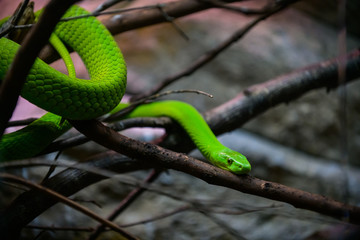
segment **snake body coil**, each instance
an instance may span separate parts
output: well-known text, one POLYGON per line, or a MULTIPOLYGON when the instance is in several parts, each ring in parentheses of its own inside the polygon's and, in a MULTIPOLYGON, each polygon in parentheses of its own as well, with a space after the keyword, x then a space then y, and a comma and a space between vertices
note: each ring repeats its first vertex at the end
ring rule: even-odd
MULTIPOLYGON (((22 91, 21 95, 29 101, 38 106, 46 110, 69 119, 89 119, 98 117, 112 110, 120 101, 124 93, 126 86, 126 65, 121 53, 116 43, 105 27, 95 17, 88 17, 59 23, 56 28, 55 33, 60 39, 74 49, 79 55, 83 61, 89 72, 90 80, 72 78, 54 69, 39 59, 36 60, 28 76, 22 91)), ((5 38, 0 38, 0 53, 1 57, 0 72, 0 79, 3 79, 5 74, 11 63, 19 46, 15 43, 5 38)), ((80 7, 72 6, 63 17, 84 15, 88 13, 80 7)))
MULTIPOLYGON (((86 17, 74 20, 61 22, 56 27, 55 34, 65 43, 78 53, 88 70, 91 80, 80 79, 60 73, 39 59, 37 59, 31 69, 21 93, 22 96, 34 104, 50 112, 38 120, 18 132, 4 135, 0 144, 0 162, 12 159, 28 158, 39 153, 48 145, 72 126, 62 118, 79 120, 96 118, 111 111, 118 105, 124 93, 126 86, 126 65, 119 48, 109 32, 95 17, 86 17)), ((250 165, 243 155, 227 148, 218 141, 199 113, 194 108, 187 104, 174 101, 165 101, 157 103, 146 104, 137 108, 127 117, 144 116, 168 116, 179 122, 189 134, 204 156, 217 166, 238 174, 250 172, 250 165)), ((19 45, 8 39, 0 38, 0 80, 3 79, 15 55, 19 45)), ((77 16, 89 14, 85 10, 76 6, 72 6, 63 17, 77 16)))

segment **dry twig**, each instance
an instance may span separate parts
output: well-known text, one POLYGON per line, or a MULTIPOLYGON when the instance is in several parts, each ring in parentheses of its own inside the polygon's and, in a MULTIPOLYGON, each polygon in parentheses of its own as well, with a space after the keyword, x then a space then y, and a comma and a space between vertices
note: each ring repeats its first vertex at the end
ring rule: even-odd
MULTIPOLYGON (((5 173, 0 173, 0 179, 3 181, 7 181, 17 183, 35 189, 39 192, 43 193, 55 199, 60 202, 64 203, 69 206, 81 212, 99 222, 109 227, 115 231, 119 233, 128 239, 138 239, 122 229, 112 222, 105 219, 88 209, 84 207, 64 196, 52 190, 42 186, 13 175, 5 173)), ((16 237, 17 232, 10 232, 2 231, 1 235, 3 239, 14 239, 14 233, 16 237)))

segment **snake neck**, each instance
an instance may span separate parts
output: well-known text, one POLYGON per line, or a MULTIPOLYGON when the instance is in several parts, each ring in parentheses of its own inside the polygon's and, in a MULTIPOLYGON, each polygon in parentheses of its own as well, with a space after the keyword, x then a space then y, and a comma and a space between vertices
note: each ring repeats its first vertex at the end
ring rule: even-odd
POLYGON ((196 146, 205 157, 210 160, 211 158, 211 152, 215 149, 219 149, 223 147, 211 130, 203 118, 194 107, 186 103, 178 101, 160 101, 142 105, 138 107, 129 114, 125 116, 125 118, 146 117, 157 117, 166 116, 171 118, 177 122, 187 133, 196 146))

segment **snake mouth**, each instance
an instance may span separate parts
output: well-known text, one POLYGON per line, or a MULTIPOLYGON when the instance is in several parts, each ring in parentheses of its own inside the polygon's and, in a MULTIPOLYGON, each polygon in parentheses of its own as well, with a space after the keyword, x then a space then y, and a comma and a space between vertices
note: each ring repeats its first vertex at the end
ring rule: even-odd
POLYGON ((237 175, 248 174, 251 170, 251 165, 249 163, 245 163, 233 162, 227 167, 227 170, 232 172, 233 173, 237 175))
POLYGON ((243 164, 243 165, 240 172, 238 173, 235 174, 248 174, 251 170, 251 165, 249 164, 243 164))

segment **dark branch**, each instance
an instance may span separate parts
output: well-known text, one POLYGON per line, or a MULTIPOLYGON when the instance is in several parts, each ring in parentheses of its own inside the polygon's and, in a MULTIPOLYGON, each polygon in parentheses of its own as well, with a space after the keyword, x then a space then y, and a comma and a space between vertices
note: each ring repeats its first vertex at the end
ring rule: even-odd
MULTIPOLYGON (((29 187, 33 189, 39 193, 42 193, 46 195, 50 198, 52 198, 69 206, 87 215, 97 221, 105 225, 110 228, 119 233, 128 239, 137 239, 122 229, 112 222, 101 217, 95 213, 70 199, 50 189, 40 185, 31 182, 11 174, 4 173, 0 173, 0 181, 7 181, 23 185, 29 187)), ((3 232, 2 236, 6 239, 9 237, 6 232, 3 232)))
POLYGON ((227 171, 218 168, 183 154, 173 152, 152 144, 141 142, 131 139, 119 134, 95 120, 87 121, 71 121, 72 125, 78 130, 96 142, 108 148, 133 158, 142 159, 164 167, 184 172, 199 178, 211 184, 228 187, 242 192, 264 197, 275 200, 286 202, 296 207, 315 211, 336 218, 343 219, 346 215, 351 223, 360 223, 360 208, 335 201, 325 197, 289 187, 280 184, 262 180, 247 175, 237 176, 227 171))
MULTIPOLYGON (((117 217, 141 195, 146 191, 146 188, 140 186, 129 193, 127 197, 123 199, 119 205, 114 211, 107 219, 111 221, 115 220, 117 217)), ((103 225, 98 226, 94 232, 89 236, 88 240, 96 240, 99 235, 105 230, 106 224, 101 224, 103 225)), ((153 170, 145 181, 144 180, 145 184, 148 184, 156 180, 161 173, 163 171, 157 170, 153 170)))
MULTIPOLYGON (((0 213, 0 231, 2 238, 6 239, 7 234, 9 234, 9 239, 17 239, 11 234, 19 234, 21 228, 25 226, 44 211, 58 202, 59 201, 42 192, 31 190, 22 194, 7 208, 0 213)), ((77 168, 70 168, 59 173, 55 176, 43 182, 41 185, 65 196, 70 196, 83 188, 107 178, 107 175, 103 174, 102 175, 77 168)), ((150 164, 136 162, 113 153, 109 153, 107 154, 102 154, 94 158, 89 160, 89 167, 107 169, 116 172, 121 173, 150 168, 150 164)))
MULTIPOLYGON (((330 90, 339 86, 338 79, 339 58, 335 58, 321 62, 279 77, 270 81, 252 86, 247 89, 232 100, 206 113, 206 118, 210 120, 210 125, 214 131, 218 134, 233 130, 253 118, 279 104, 284 103, 288 103, 300 97, 304 94, 312 90, 323 88, 330 90)), ((350 52, 346 57, 346 83, 355 80, 360 77, 360 48, 350 52)))
MULTIPOLYGON (((222 133, 236 128, 255 116, 269 109, 277 104, 286 103, 297 98, 310 90, 324 87, 330 90, 338 85, 337 78, 337 59, 332 59, 283 76, 268 82, 251 87, 234 99, 206 114, 208 122, 217 133, 222 133)), ((278 185, 249 177, 236 177, 230 174, 230 180, 225 180, 228 175, 221 170, 187 157, 183 159, 175 160, 169 156, 161 165, 166 167, 173 168, 187 172, 194 171, 205 179, 210 178, 210 182, 223 186, 227 184, 231 187, 237 189, 237 185, 247 187, 244 192, 272 193, 279 200, 290 198, 289 204, 293 198, 299 197, 299 193, 286 192, 276 195, 277 191, 282 190, 282 184, 274 193, 272 188, 278 185), (265 191, 260 188, 261 184, 271 187, 265 191), (244 184, 236 181, 249 181, 249 185, 244 184), (251 183, 255 181, 257 183, 252 190, 251 183), (219 172, 226 175, 218 176, 219 172)), ((40 196, 33 192, 28 192, 21 195, 14 202, 0 217, 0 226, 6 218, 9 224, 2 229, 10 229, 15 226, 23 226, 55 203, 44 196, 40 196), (20 217, 14 213, 21 212, 20 217)), ((70 169, 43 183, 50 188, 66 196, 73 194, 85 187, 105 178, 82 170, 70 169)), ((117 161, 108 156, 103 159, 94 162, 95 166, 125 172, 157 166, 158 162, 140 161, 117 161)), ((347 55, 347 81, 352 81, 360 76, 360 50, 354 50, 347 55)), ((341 208, 342 204, 337 202, 330 211, 325 210, 327 201, 335 203, 331 200, 325 200, 324 205, 317 200, 323 201, 323 197, 313 199, 311 206, 315 212, 319 206, 319 211, 338 217, 342 214, 341 208)), ((139 154, 148 154, 147 149, 142 143, 138 143, 143 146, 139 148, 133 146, 139 154)), ((307 208, 310 203, 300 203, 295 200, 294 206, 307 208)), ((359 223, 359 214, 353 213, 351 221, 359 223)), ((167 152, 163 152, 160 148, 156 147, 158 154, 162 153, 166 156, 167 152)), ((168 145, 174 148, 184 150, 183 146, 168 145)), ((191 150, 192 146, 185 146, 185 152, 191 150)), ((306 193, 304 199, 314 195, 306 193)), ((147 145, 150 151, 154 145, 147 145)), ((105 135, 104 139, 108 138, 108 134, 101 132, 105 135)), ((96 133, 96 129, 88 128, 96 133)), ((112 132, 106 127, 106 131, 112 132)), ((149 157, 153 157, 152 152, 149 157)), ((349 207, 345 205, 345 209, 349 207)))

